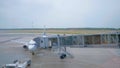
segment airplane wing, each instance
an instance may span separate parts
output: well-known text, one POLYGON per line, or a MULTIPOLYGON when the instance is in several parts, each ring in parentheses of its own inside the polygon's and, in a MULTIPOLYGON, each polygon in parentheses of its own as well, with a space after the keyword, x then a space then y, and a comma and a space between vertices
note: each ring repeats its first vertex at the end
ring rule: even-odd
POLYGON ((18 40, 11 40, 11 42, 14 42, 20 44, 27 45, 29 43, 27 42, 26 42, 18 40))

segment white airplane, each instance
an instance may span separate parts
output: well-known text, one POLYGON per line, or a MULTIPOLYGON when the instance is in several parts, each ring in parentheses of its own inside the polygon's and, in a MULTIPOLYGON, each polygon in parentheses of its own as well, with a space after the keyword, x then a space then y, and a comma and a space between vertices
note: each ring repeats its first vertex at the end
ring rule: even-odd
POLYGON ((40 49, 49 49, 53 47, 52 45, 51 47, 51 41, 48 39, 55 38, 58 40, 55 42, 58 42, 54 45, 57 47, 58 51, 59 58, 62 59, 66 58, 68 56, 74 57, 69 53, 67 52, 66 47, 67 46, 61 46, 60 43, 60 37, 65 37, 61 35, 62 36, 58 35, 48 35, 50 36, 46 35, 45 31, 42 35, 43 36, 37 37, 31 40, 27 43, 26 42, 22 42, 14 40, 12 41, 24 44, 23 47, 23 48, 28 50, 33 54, 31 55, 35 55, 37 50, 40 49))

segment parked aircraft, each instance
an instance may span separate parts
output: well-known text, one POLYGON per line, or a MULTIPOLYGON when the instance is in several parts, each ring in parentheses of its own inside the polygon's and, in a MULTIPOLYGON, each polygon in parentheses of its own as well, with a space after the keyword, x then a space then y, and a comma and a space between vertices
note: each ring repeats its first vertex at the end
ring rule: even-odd
POLYGON ((62 35, 46 35, 45 31, 41 36, 34 38, 28 42, 24 42, 13 40, 15 42, 22 43, 23 44, 23 48, 26 49, 32 53, 32 55, 35 55, 37 50, 38 50, 42 49, 40 50, 45 49, 43 50, 52 49, 53 47, 57 47, 55 48, 58 49, 58 54, 60 59, 63 59, 67 57, 68 56, 73 56, 71 54, 67 52, 66 47, 67 46, 61 46, 60 41, 60 37, 65 37, 62 35), (55 45, 52 45, 51 40, 49 40, 54 38, 58 40, 56 42, 58 43, 52 43, 55 45))

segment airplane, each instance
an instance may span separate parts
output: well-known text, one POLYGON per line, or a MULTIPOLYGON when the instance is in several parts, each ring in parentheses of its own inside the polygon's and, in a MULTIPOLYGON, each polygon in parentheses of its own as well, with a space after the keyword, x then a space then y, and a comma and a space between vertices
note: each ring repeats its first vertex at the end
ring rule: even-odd
POLYGON ((58 49, 58 53, 56 54, 58 54, 60 59, 63 59, 67 57, 68 56, 74 57, 69 53, 68 54, 67 50, 66 46, 61 46, 60 41, 60 37, 65 37, 62 35, 58 35, 60 34, 54 35, 47 35, 46 32, 43 32, 43 34, 41 36, 33 38, 33 39, 26 43, 27 42, 24 42, 13 40, 12 41, 19 43, 25 44, 23 46, 24 49, 30 51, 31 54, 32 52, 32 55, 35 55, 37 50, 40 49, 38 50, 42 49, 40 50, 45 49, 43 50, 49 49, 53 49, 51 48, 56 47, 58 49), (51 41, 48 39, 52 39, 50 38, 54 38, 58 40, 56 42, 58 43, 54 43, 54 46, 51 45, 51 41))

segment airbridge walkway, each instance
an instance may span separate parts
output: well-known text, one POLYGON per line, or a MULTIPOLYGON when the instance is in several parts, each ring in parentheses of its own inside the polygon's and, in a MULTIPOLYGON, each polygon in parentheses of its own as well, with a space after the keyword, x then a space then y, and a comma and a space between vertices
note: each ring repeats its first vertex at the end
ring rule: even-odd
MULTIPOLYGON (((81 35, 76 34, 74 35, 69 35, 65 34, 67 35, 63 34, 65 35, 60 35, 60 45, 66 46, 77 47, 103 47, 108 48, 106 47, 110 48, 108 47, 119 48, 120 46, 120 32, 115 32, 117 33, 109 33, 99 34, 95 34, 81 35)), ((51 43, 51 45, 57 44, 57 37, 55 38, 56 37, 52 38, 49 38, 49 40, 51 43)))

